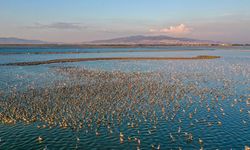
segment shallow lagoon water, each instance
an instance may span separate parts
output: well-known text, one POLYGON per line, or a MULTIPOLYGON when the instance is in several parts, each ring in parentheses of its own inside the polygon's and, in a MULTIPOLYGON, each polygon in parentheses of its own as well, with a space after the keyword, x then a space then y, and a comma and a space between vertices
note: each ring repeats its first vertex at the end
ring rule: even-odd
MULTIPOLYGON (((205 102, 202 108, 197 102, 188 111, 192 111, 197 107, 197 113, 192 121, 186 116, 190 112, 178 113, 176 121, 165 120, 158 115, 158 122, 154 131, 149 136, 148 129, 151 124, 146 122, 142 123, 136 128, 127 128, 127 123, 125 120, 119 128, 115 128, 113 134, 109 134, 104 126, 100 128, 100 136, 96 136, 95 130, 87 132, 85 130, 75 131, 71 129, 64 129, 57 127, 53 128, 37 129, 37 123, 27 124, 20 122, 13 125, 0 124, 0 148, 3 149, 66 149, 134 149, 138 148, 137 142, 130 142, 126 140, 121 145, 119 133, 122 131, 125 136, 135 136, 141 139, 140 149, 151 149, 153 144, 156 148, 159 144, 161 149, 176 149, 180 148, 185 149, 200 149, 202 146, 205 149, 243 149, 245 145, 250 145, 250 107, 246 105, 246 101, 249 97, 250 92, 250 54, 249 50, 221 49, 203 49, 194 51, 190 51, 143 52, 97 53, 63 54, 16 54, 0 55, 0 63, 20 62, 46 60, 63 58, 116 57, 136 57, 140 56, 169 57, 181 57, 203 55, 208 55, 223 56, 219 59, 209 60, 191 60, 143 61, 103 61, 83 62, 51 64, 35 66, 0 66, 1 73, 0 78, 0 91, 7 92, 14 88, 18 90, 25 90, 28 86, 43 87, 49 86, 55 82, 65 81, 63 76, 53 71, 54 67, 73 67, 84 68, 90 70, 100 70, 109 72, 113 71, 130 72, 154 72, 161 73, 164 79, 169 80, 170 77, 180 74, 182 78, 180 80, 184 83, 188 81, 193 82, 197 82, 198 87, 207 87, 216 89, 223 92, 224 90, 231 94, 226 101, 219 101, 218 107, 223 107, 224 117, 217 109, 208 113, 205 108, 205 102), (192 142, 186 142, 183 137, 184 132, 192 133, 194 138, 192 142), (203 120, 205 119, 215 123, 210 128, 203 120), (45 140, 41 142, 36 141, 38 136, 42 136, 45 140), (231 105, 234 101, 237 98, 237 104, 232 109, 231 105), (203 145, 201 146, 198 141, 200 137, 203 141, 203 145), (178 126, 181 126, 182 134, 178 133, 178 126), (224 89, 225 84, 229 84, 230 89, 224 89), (174 136, 175 142, 170 138, 169 133, 174 136), (194 122, 195 126, 190 128, 190 122, 194 122), (216 125, 218 120, 222 122, 221 126, 216 125), (178 119, 182 119, 181 123, 178 123, 178 119), (240 113, 240 109, 245 110, 240 113), (80 140, 76 141, 77 136, 80 140), (141 133, 138 135, 138 129, 141 133)), ((69 77, 68 77, 66 82, 81 82, 69 77)), ((61 51, 59 48, 51 51, 61 51)), ((22 49, 16 49, 15 51, 22 51, 22 49)), ((183 107, 187 104, 183 101, 183 107)), ((102 51, 98 49, 95 51, 102 51)))

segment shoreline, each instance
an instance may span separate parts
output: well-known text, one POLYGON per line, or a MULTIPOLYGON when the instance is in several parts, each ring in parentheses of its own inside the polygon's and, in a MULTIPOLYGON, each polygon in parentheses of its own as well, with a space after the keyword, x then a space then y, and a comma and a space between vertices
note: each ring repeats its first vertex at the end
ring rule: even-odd
POLYGON ((0 64, 2 66, 29 66, 46 64, 59 63, 76 62, 93 61, 101 61, 118 60, 134 61, 138 61, 155 60, 200 60, 217 59, 222 57, 220 56, 216 56, 200 55, 202 56, 186 57, 117 57, 99 58, 82 58, 64 59, 58 59, 43 61, 25 62, 18 62, 14 63, 0 64))
POLYGON ((80 52, 82 51, 65 52, 12 52, 14 53, 10 52, 6 52, 2 53, 0 51, 0 55, 12 55, 27 54, 31 54, 36 55, 43 54, 47 55, 52 54, 91 54, 108 53, 131 53, 146 52, 150 53, 159 52, 184 52, 201 51, 212 51, 216 50, 211 48, 209 49, 197 49, 189 50, 191 49, 183 50, 152 50, 123 50, 117 51, 113 50, 109 51, 86 51, 80 52))
POLYGON ((142 48, 165 47, 208 47, 215 48, 219 47, 223 48, 238 47, 249 47, 250 45, 246 44, 231 44, 227 45, 215 44, 0 44, 0 48, 135 48, 139 47, 142 48))

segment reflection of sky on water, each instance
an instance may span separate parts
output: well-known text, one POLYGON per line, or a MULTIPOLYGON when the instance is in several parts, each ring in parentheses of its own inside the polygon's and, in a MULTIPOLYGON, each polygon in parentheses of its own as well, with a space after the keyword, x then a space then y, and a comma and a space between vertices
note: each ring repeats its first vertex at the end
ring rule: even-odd
MULTIPOLYGON (((112 53, 92 53, 70 54, 20 54, 4 55, 0 55, 0 63, 22 62, 31 61, 40 61, 56 59, 71 58, 85 58, 108 57, 189 57, 201 55, 207 55, 222 56, 222 59, 208 60, 200 60, 170 61, 100 61, 84 62, 80 62, 57 64, 53 64, 34 66, 1 66, 0 89, 9 89, 6 87, 10 87, 15 85, 19 86, 23 86, 33 82, 36 84, 40 84, 49 79, 49 80, 58 79, 52 72, 47 70, 52 66, 83 66, 90 69, 118 70, 125 71, 159 71, 164 72, 167 74, 173 72, 203 72, 211 74, 212 73, 219 73, 232 78, 236 78, 244 80, 246 79, 241 76, 233 74, 232 73, 237 70, 243 71, 240 73, 247 76, 249 63, 250 59, 250 55, 249 51, 221 50, 202 50, 190 51, 181 51, 173 52, 175 51, 157 52, 136 52, 128 53, 130 52, 112 53), (240 70, 242 66, 244 70, 240 70)), ((64 52, 68 49, 50 49, 47 51, 62 51, 64 52)), ((15 52, 17 51, 22 52, 27 50, 25 49, 12 49, 11 51, 15 52)), ((0 52, 9 50, 7 49, 1 49, 0 52)), ((39 51, 39 49, 29 50, 32 51, 39 51)), ((102 49, 95 49, 95 51, 101 51, 102 49)), ((144 49, 135 48, 139 51, 144 49)), ((126 49, 121 50, 131 50, 131 48, 126 49)), ((147 48, 147 50, 152 50, 153 49, 147 48)), ((70 48, 69 51, 73 51, 70 48)), ((108 49, 104 49, 104 50, 108 51, 108 49)), ((119 51, 120 49, 114 49, 119 51)))
MULTIPOLYGON (((158 52, 154 52, 152 51, 156 49, 154 48, 153 48, 148 50, 150 50, 150 52, 140 52, 140 50, 138 50, 138 52, 124 52, 126 49, 121 50, 123 51, 123 52, 115 53, 88 53, 68 54, 26 54, 28 53, 22 54, 1 55, 0 56, 0 63, 2 64, 4 63, 34 61, 40 61, 56 59, 73 58, 86 58, 107 57, 188 57, 200 55, 218 55, 223 56, 229 58, 236 58, 240 57, 249 58, 249 51, 237 50, 219 50, 221 49, 215 50, 198 50, 192 51, 188 50, 178 51, 172 51, 158 52)), ((59 51, 56 49, 54 50, 50 50, 51 52, 56 51, 54 52, 59 51)), ((1 51, 0 49, 0 54, 5 54, 1 51)), ((9 51, 6 48, 4 52, 9 51)), ((142 51, 145 48, 141 48, 142 51)), ((103 49, 99 49, 100 52, 103 49)), ((131 49, 127 49, 127 50, 128 51, 131 49)), ((120 49, 116 50, 119 51, 120 49)), ((18 50, 21 51, 23 50, 18 50)))

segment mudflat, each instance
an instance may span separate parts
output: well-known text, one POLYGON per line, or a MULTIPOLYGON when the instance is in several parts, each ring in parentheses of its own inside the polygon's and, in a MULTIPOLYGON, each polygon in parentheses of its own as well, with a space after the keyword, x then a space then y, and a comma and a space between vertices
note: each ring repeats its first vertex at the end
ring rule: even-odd
POLYGON ((16 66, 22 66, 39 65, 46 64, 59 63, 74 62, 91 61, 99 61, 116 60, 120 60, 135 61, 152 60, 199 60, 212 59, 216 59, 221 58, 221 56, 217 56, 199 55, 201 56, 189 57, 117 57, 99 58, 78 58, 62 59, 58 59, 43 61, 24 62, 11 63, 3 64, 1 65, 16 66))

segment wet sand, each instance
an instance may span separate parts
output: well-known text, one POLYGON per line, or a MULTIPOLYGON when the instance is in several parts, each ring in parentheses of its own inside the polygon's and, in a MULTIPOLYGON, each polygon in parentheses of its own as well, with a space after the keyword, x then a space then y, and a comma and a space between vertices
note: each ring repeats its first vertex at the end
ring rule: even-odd
POLYGON ((75 62, 92 61, 99 61, 116 60, 120 60, 133 61, 137 61, 154 60, 202 60, 211 59, 215 59, 222 58, 219 56, 214 56, 200 55, 202 56, 188 57, 118 57, 100 58, 82 58, 64 59, 57 59, 45 61, 24 62, 20 62, 12 63, 2 64, 3 67, 3 65, 12 66, 25 66, 38 65, 47 64, 58 63, 75 62))

